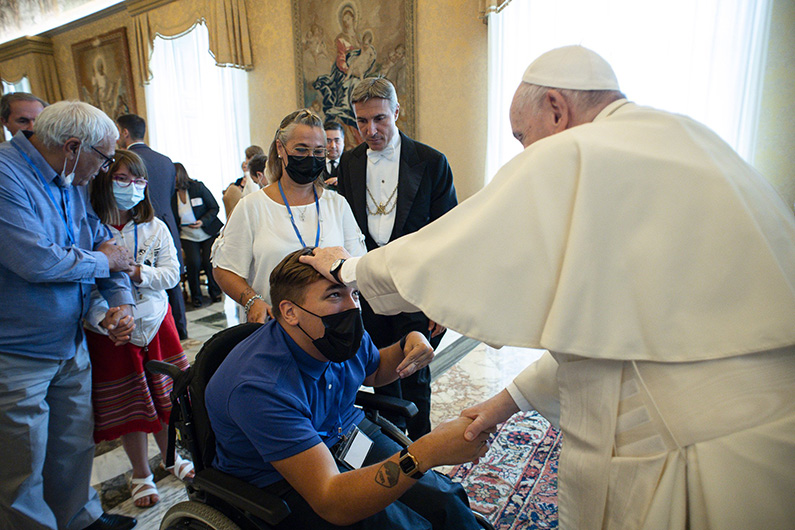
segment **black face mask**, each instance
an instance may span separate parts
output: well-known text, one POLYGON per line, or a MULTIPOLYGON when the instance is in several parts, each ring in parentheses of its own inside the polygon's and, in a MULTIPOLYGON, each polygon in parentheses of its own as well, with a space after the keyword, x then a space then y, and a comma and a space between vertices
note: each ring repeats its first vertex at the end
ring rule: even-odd
POLYGON ((314 182, 322 172, 325 166, 325 157, 318 158, 310 155, 303 158, 300 158, 292 155, 288 155, 288 162, 286 166, 286 170, 291 179, 298 184, 308 184, 314 182))
POLYGON ((305 309, 299 305, 294 304, 308 313, 320 318, 325 328, 325 333, 321 338, 313 339, 299 324, 298 326, 312 341, 313 345, 317 348, 320 353, 332 362, 341 363, 353 358, 360 347, 364 331, 360 308, 352 308, 345 311, 324 316, 320 316, 305 309))

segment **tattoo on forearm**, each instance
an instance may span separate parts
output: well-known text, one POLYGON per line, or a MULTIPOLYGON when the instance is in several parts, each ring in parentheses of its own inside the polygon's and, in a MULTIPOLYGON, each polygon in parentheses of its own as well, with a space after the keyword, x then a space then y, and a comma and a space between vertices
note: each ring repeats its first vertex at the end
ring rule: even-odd
POLYGON ((389 488, 391 488, 398 484, 400 469, 398 465, 391 461, 386 461, 378 470, 375 477, 375 481, 380 485, 389 488))
POLYGON ((241 294, 238 302, 239 302, 240 305, 245 306, 246 302, 253 296, 257 294, 251 287, 247 287, 241 294))

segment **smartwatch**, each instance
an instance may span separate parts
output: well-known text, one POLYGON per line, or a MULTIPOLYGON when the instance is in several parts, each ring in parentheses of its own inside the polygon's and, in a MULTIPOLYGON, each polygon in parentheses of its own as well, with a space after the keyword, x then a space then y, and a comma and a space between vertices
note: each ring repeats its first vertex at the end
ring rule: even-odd
POLYGON ((344 285, 343 281, 340 278, 340 274, 342 266, 346 260, 344 257, 335 261, 332 265, 330 271, 331 275, 338 284, 344 285))
POLYGON ((408 452, 408 448, 404 448, 400 453, 399 458, 399 465, 403 473, 413 479, 419 479, 424 476, 424 472, 420 471, 419 467, 419 463, 415 457, 408 452))

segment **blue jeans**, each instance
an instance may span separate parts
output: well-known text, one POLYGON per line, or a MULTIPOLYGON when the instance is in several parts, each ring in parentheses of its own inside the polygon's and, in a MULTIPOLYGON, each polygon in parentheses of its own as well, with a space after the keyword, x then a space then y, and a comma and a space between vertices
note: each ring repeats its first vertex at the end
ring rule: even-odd
POLYGON ((72 359, 61 361, 0 353, 0 465, 0 528, 57 529, 81 530, 95 521, 103 513, 96 491, 89 485, 94 453, 93 430, 93 412, 91 398, 91 369, 88 353, 83 342, 72 359))
MULTIPOLYGON (((292 512, 290 516, 276 528, 280 529, 299 529, 336 530, 342 528, 360 530, 431 530, 455 530, 480 529, 471 512, 465 491, 459 484, 451 482, 446 476, 430 471, 396 501, 380 512, 353 525, 342 527, 332 525, 318 516, 301 496, 291 488, 280 496, 286 501, 292 512)), ((401 446, 382 433, 380 428, 365 419, 359 426, 374 442, 363 466, 372 465, 385 460, 401 450, 401 446)))

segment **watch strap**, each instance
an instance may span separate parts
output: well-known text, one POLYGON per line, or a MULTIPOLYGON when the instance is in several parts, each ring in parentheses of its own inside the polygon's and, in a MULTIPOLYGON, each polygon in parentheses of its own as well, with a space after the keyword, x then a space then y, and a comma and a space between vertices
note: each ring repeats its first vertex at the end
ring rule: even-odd
POLYGON ((342 266, 346 260, 342 258, 334 262, 330 271, 331 275, 337 283, 343 285, 343 282, 340 277, 341 270, 342 266))

